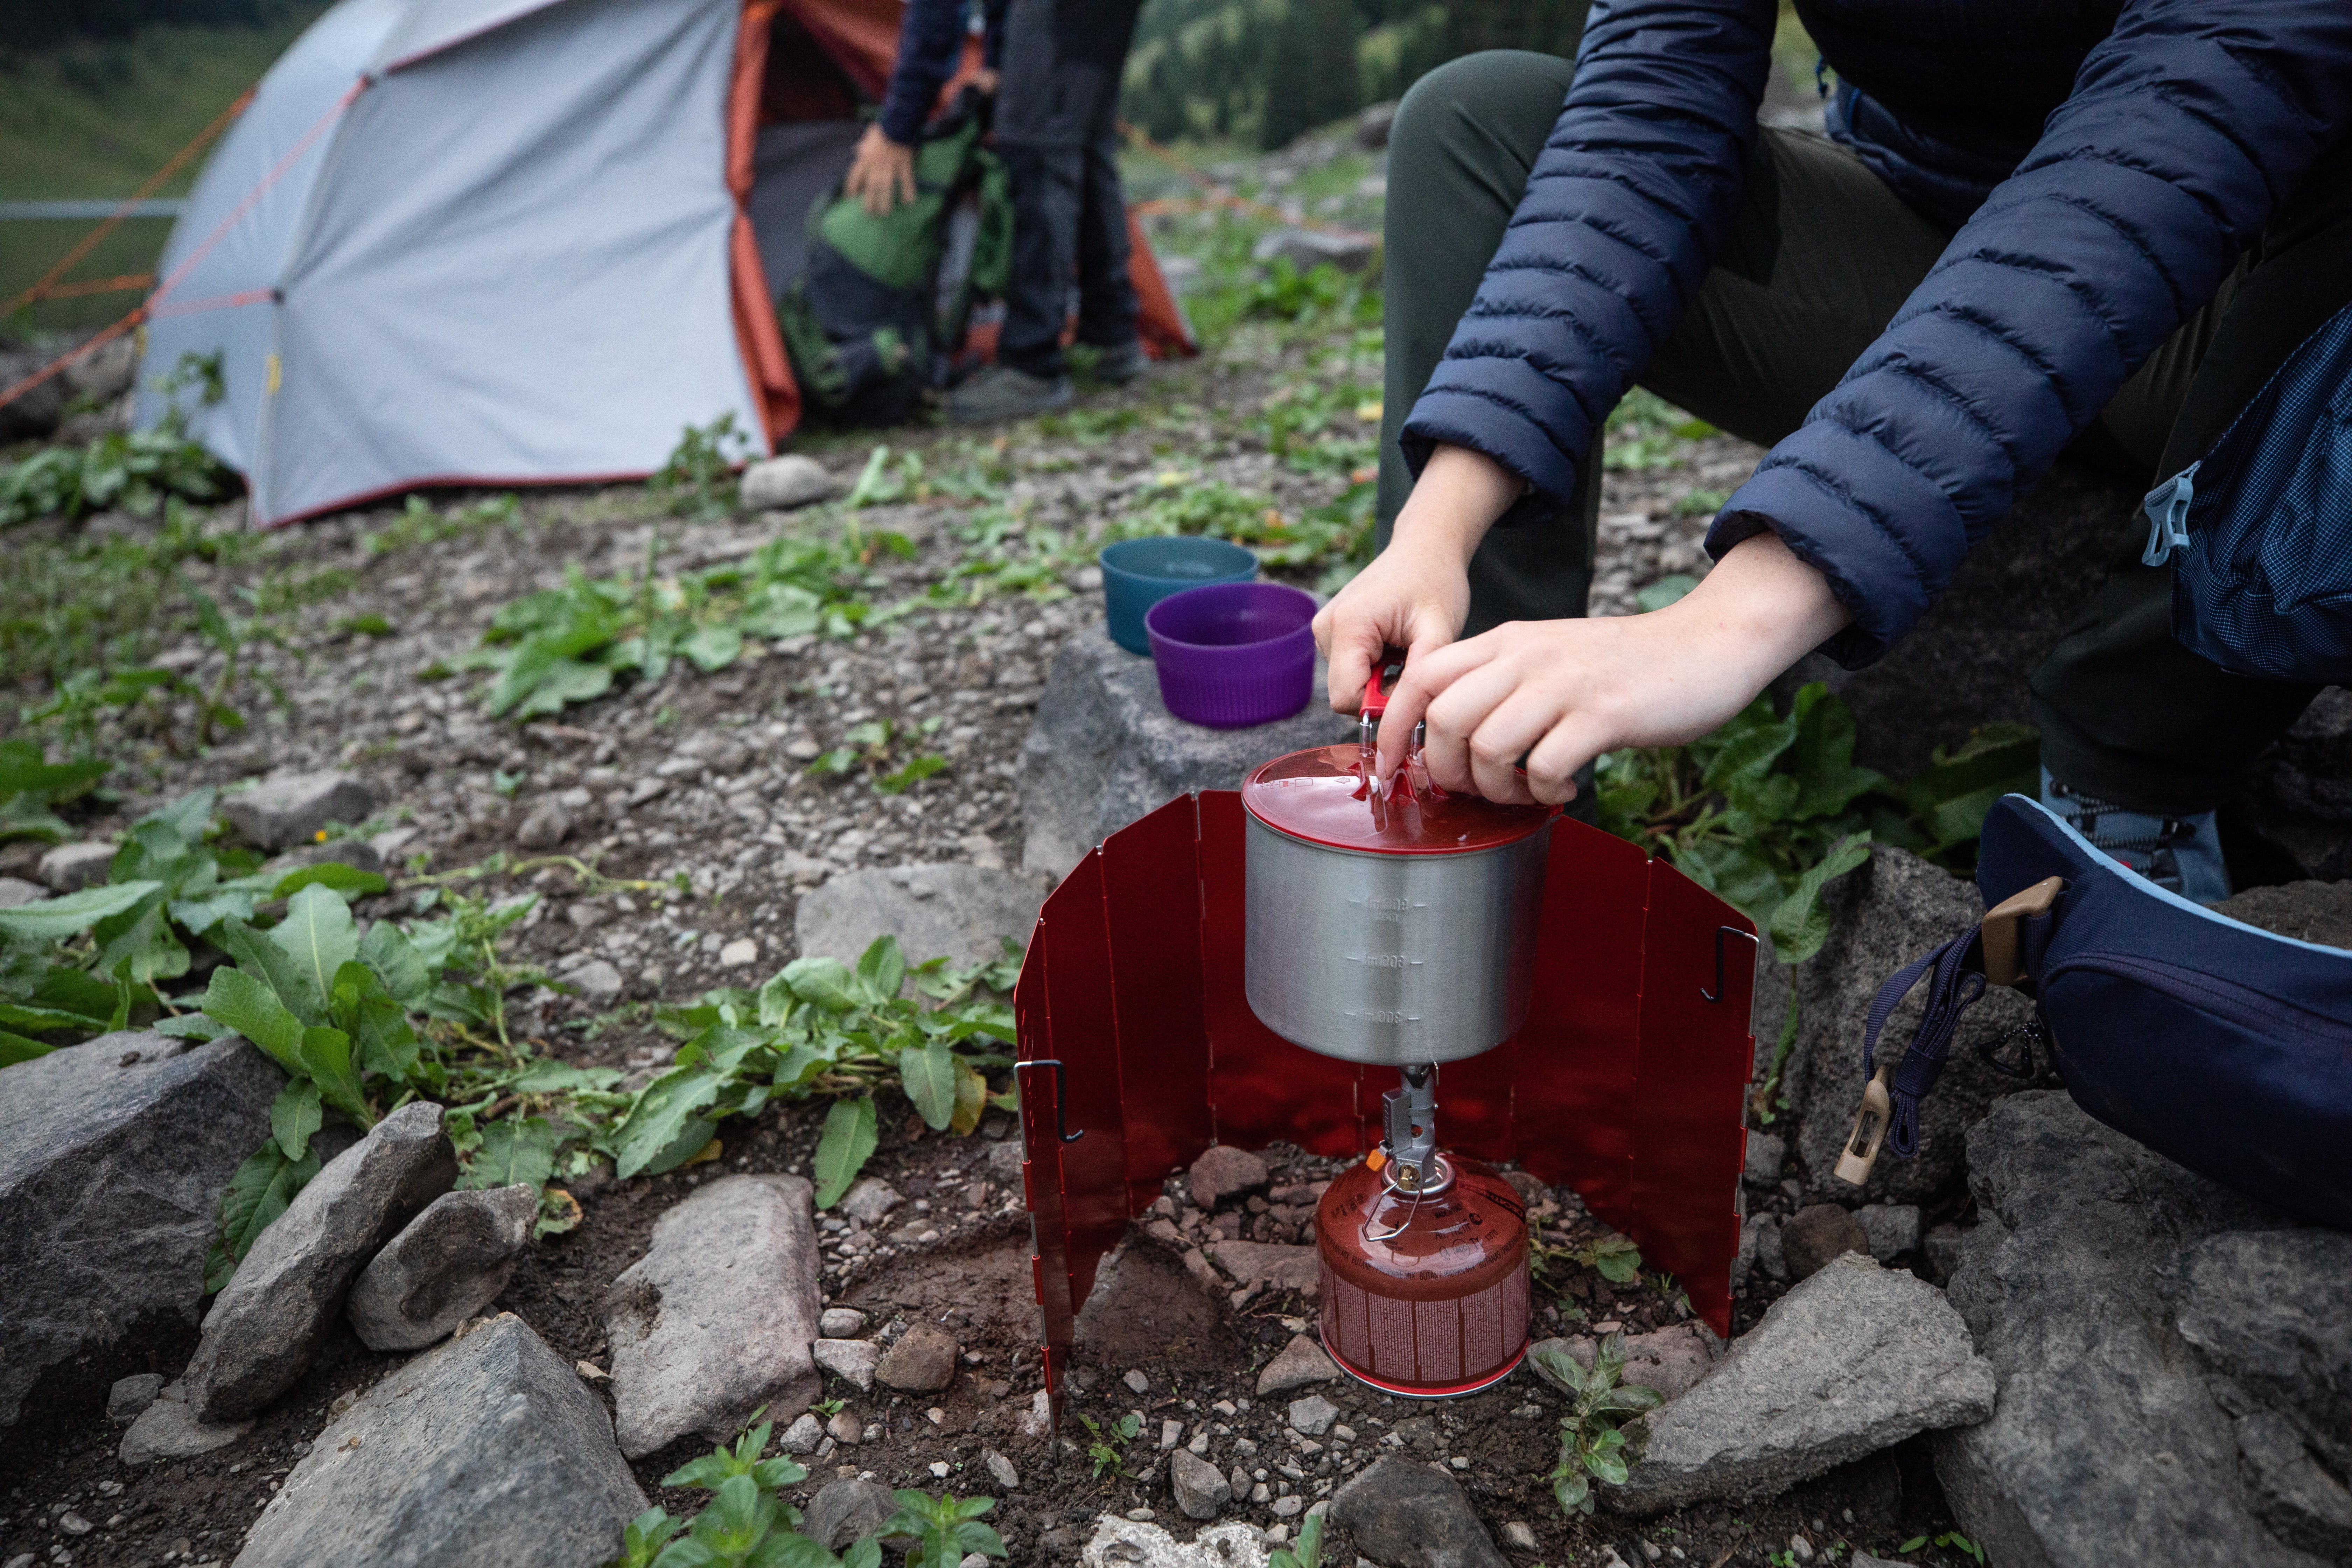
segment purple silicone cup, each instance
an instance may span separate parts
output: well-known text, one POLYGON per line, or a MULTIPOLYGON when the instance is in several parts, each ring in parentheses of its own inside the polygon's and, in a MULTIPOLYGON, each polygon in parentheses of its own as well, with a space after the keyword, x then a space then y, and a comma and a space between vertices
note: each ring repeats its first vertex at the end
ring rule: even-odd
POLYGON ((1271 582, 1210 584, 1173 594, 1150 606, 1144 622, 1164 701, 1171 713, 1192 723, 1215 728, 1241 728, 1280 720, 1301 710, 1312 698, 1315 647, 1310 624, 1318 607, 1313 596, 1297 588, 1271 582))

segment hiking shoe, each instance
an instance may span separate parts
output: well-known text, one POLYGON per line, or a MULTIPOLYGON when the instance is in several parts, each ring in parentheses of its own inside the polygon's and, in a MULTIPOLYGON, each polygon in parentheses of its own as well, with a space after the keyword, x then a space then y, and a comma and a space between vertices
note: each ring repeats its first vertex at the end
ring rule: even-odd
POLYGON ((1151 363, 1139 340, 1130 340, 1118 346, 1101 349, 1089 374, 1097 381, 1110 384, 1123 384, 1145 374, 1151 363))
POLYGON ((2231 897, 2231 889, 2218 835, 2217 814, 2212 811, 2178 816, 2131 811, 2053 780, 2046 767, 2042 770, 2042 805, 2067 822, 2099 851, 2157 885, 2200 904, 2211 905, 2231 897))
POLYGON ((1037 377, 1007 366, 998 365, 983 369, 954 391, 947 402, 950 419, 962 423, 989 422, 1022 418, 1060 408, 1071 403, 1075 394, 1068 376, 1037 377))

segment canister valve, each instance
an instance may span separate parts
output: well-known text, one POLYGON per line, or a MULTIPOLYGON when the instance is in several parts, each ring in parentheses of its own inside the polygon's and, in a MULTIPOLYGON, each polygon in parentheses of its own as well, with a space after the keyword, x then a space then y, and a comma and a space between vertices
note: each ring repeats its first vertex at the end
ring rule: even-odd
POLYGON ((1387 1091, 1383 1098, 1384 1150, 1391 1184, 1402 1191, 1418 1192, 1427 1188, 1435 1173, 1434 1085, 1437 1072, 1433 1064, 1401 1068, 1402 1087, 1387 1091))

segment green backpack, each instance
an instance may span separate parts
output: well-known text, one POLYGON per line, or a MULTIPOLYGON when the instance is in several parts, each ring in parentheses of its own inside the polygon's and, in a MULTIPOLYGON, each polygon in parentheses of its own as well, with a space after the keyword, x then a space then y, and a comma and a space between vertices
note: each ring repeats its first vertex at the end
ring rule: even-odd
POLYGON ((968 88, 946 117, 928 131, 915 158, 916 196, 877 217, 841 192, 812 207, 808 223, 808 266, 777 307, 780 327, 805 407, 843 424, 877 426, 901 423, 916 410, 923 387, 940 383, 948 353, 961 339, 973 300, 1004 294, 1011 274, 1013 212, 1007 176, 1001 160, 982 145, 988 100, 968 88), (976 197, 978 223, 968 261, 950 254, 950 220, 968 197, 976 197), (942 288, 942 263, 956 268, 942 288))

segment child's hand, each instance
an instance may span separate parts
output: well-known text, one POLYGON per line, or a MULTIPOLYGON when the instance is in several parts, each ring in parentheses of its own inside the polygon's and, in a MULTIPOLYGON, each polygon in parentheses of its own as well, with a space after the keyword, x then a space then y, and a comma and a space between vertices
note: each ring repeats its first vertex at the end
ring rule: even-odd
POLYGON ((891 141, 877 123, 869 125, 856 145, 853 163, 844 180, 844 194, 859 199, 867 213, 877 216, 886 215, 901 201, 910 202, 915 198, 914 149, 891 141))

